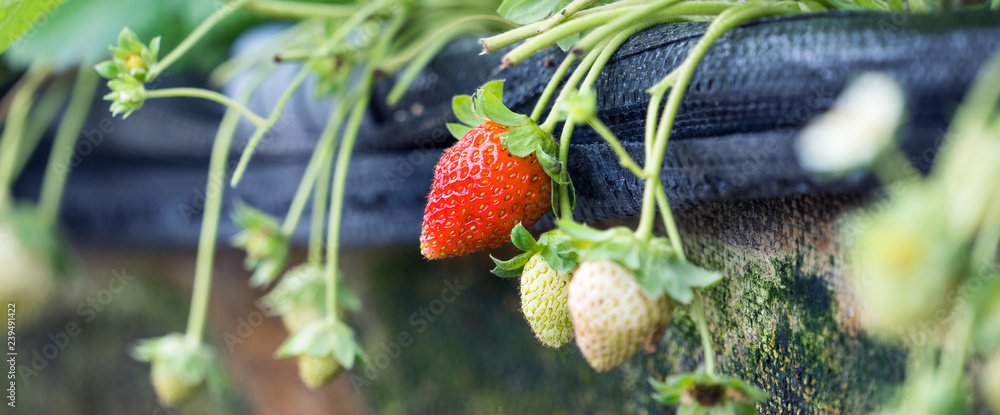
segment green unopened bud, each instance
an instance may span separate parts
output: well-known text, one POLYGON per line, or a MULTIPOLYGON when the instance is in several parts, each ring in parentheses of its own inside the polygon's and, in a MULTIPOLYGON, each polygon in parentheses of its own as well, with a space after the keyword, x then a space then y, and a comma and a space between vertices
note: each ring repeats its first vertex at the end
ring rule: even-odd
POLYGON ((105 100, 112 101, 111 106, 112 115, 122 114, 123 119, 128 117, 131 113, 143 106, 146 96, 146 91, 143 83, 132 77, 126 77, 124 78, 116 78, 109 81, 107 86, 111 89, 110 93, 104 96, 105 100))

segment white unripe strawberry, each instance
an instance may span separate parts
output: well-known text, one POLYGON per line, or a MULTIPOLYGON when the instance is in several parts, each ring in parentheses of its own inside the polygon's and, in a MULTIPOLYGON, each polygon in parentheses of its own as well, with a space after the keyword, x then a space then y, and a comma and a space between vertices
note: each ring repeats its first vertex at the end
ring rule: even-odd
POLYGON ((534 254, 523 268, 520 284, 521 307, 524 315, 537 339, 547 346, 557 348, 561 346, 573 338, 574 334, 568 306, 568 288, 573 272, 560 272, 551 267, 539 254, 534 254))
POLYGON ((645 343, 668 324, 672 316, 674 306, 668 295, 653 299, 646 296, 637 282, 633 272, 612 261, 583 261, 576 270, 569 286, 568 303, 576 338, 576 342, 587 362, 597 371, 604 371, 616 367, 642 348, 645 343))
POLYGON ((980 385, 982 396, 985 396, 988 406, 996 413, 1000 413, 1000 353, 996 353, 988 359, 980 375, 980 385))
POLYGON ((43 253, 33 250, 23 242, 15 230, 13 224, 0 222, 0 265, 0 296, 4 302, 16 304, 16 312, 18 320, 24 322, 30 322, 41 316, 55 289, 55 280, 53 268, 43 253))

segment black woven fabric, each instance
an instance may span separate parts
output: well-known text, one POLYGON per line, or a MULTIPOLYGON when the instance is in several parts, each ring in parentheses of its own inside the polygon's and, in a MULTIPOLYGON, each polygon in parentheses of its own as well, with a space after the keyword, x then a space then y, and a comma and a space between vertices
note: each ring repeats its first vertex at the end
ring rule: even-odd
MULTIPOLYGON (((847 82, 862 72, 876 70, 891 74, 907 89, 909 122, 905 127, 905 148, 923 168, 929 166, 950 116, 982 64, 1000 47, 1000 13, 966 12, 941 15, 906 15, 859 13, 835 13, 767 19, 741 26, 721 38, 700 64, 676 119, 662 174, 670 201, 680 208, 708 201, 777 197, 793 194, 856 191, 869 184, 860 176, 834 182, 819 182, 804 174, 795 161, 792 144, 799 126, 829 107, 847 82)), ((392 82, 380 84, 352 162, 344 212, 343 241, 347 246, 416 245, 423 208, 437 157, 452 141, 443 124, 452 120, 450 100, 454 94, 469 93, 489 79, 506 78, 505 103, 526 113, 530 109, 563 56, 559 49, 550 49, 513 68, 497 71, 500 53, 477 57, 480 46, 473 38, 450 45, 419 78, 397 107, 386 107, 383 99, 392 82)), ((221 111, 184 100, 154 100, 127 120, 115 119, 104 140, 75 167, 66 191, 64 219, 71 233, 86 240, 160 244, 192 244, 197 239, 209 149, 221 111)), ((648 97, 643 91, 679 64, 707 26, 694 23, 657 27, 642 32, 623 45, 597 81, 599 114, 639 159, 643 126, 648 97)), ((269 135, 239 188, 227 190, 227 209, 236 198, 276 214, 285 213, 322 123, 313 114, 300 115, 292 108, 289 125, 269 135)), ((577 218, 588 221, 636 214, 641 203, 641 183, 620 167, 614 153, 586 128, 577 128, 568 165, 578 193, 577 218)), ((38 157, 27 170, 16 191, 24 197, 36 196, 44 163, 38 157)), ((107 116, 105 102, 97 103, 85 131, 96 129, 107 116)), ((225 220, 219 236, 226 239, 236 230, 225 220)), ((233 151, 235 157, 250 132, 244 131, 233 151)), ((310 106, 309 101, 295 99, 295 107, 310 106)), ((262 96, 277 97, 276 91, 264 91, 262 96)))

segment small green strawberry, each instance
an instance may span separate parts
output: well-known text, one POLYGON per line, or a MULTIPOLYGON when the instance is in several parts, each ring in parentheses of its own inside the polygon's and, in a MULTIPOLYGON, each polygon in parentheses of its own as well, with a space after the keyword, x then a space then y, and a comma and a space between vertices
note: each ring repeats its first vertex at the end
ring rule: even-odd
POLYGON ((158 398, 164 405, 173 406, 181 403, 188 399, 198 391, 205 387, 211 370, 217 370, 214 351, 207 345, 190 342, 182 333, 172 333, 162 337, 142 340, 130 351, 134 358, 141 361, 151 362, 151 381, 158 398))
POLYGON ((572 271, 566 272, 561 272, 551 267, 540 254, 534 254, 524 267, 520 283, 521 307, 524 315, 539 341, 549 347, 558 348, 573 338, 574 334, 568 306, 568 287, 573 275, 572 271))
POLYGON ((151 381, 159 401, 164 405, 169 406, 175 406, 187 400, 204 386, 204 381, 194 384, 190 384, 186 382, 175 372, 168 367, 168 364, 161 361, 153 361, 151 369, 151 381))
POLYGON ((520 287, 522 312, 538 339, 547 346, 557 348, 569 341, 573 336, 572 324, 570 320, 567 305, 567 288, 577 261, 577 254, 569 244, 565 234, 557 229, 545 233, 536 241, 524 227, 519 224, 511 231, 511 242, 524 252, 509 260, 504 261, 493 258, 497 266, 492 272, 502 278, 521 276, 520 287))
POLYGON ((449 129, 461 140, 445 152, 437 165, 423 220, 421 239, 421 253, 430 260, 459 255, 499 246, 506 242, 508 234, 519 222, 529 227, 533 225, 552 208, 552 177, 562 177, 561 166, 553 155, 557 147, 554 140, 525 115, 513 113, 501 104, 502 81, 488 84, 479 89, 475 97, 459 96, 453 101, 456 116, 468 125, 449 124, 449 129))
POLYGON ((669 296, 664 294, 654 298, 647 297, 637 282, 634 273, 611 260, 581 262, 569 286, 568 302, 576 337, 576 342, 586 360, 595 370, 604 371, 618 366, 641 348, 655 333, 660 332, 670 322, 674 306, 669 296))
POLYGON ((343 369, 332 355, 328 355, 321 358, 314 357, 308 354, 302 354, 298 356, 298 368, 300 377, 307 386, 313 389, 316 389, 328 383, 340 373, 343 369))
POLYGON ((980 387, 982 396, 986 398, 988 405, 994 413, 1000 413, 1000 351, 989 358, 984 366, 980 375, 980 387))

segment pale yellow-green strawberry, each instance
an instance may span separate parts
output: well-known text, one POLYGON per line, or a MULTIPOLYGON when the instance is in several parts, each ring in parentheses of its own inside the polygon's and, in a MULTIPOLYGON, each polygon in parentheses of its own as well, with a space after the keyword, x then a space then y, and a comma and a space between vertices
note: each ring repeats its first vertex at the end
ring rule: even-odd
POLYGON ((298 356, 298 366, 300 377, 306 385, 313 389, 316 389, 328 383, 338 374, 342 371, 342 368, 332 356, 328 356, 319 358, 306 354, 302 354, 298 356))
POLYGON ((535 254, 529 259, 522 272, 520 285, 521 305, 522 311, 537 339, 547 346, 557 348, 561 346, 573 338, 574 334, 568 306, 568 288, 573 272, 560 272, 550 267, 540 254, 535 254))
POLYGON ((988 359, 982 370, 980 377, 980 386, 982 395, 986 398, 988 405, 994 413, 1000 414, 1000 353, 994 353, 994 355, 988 359))
POLYGON ((583 261, 576 270, 569 286, 568 303, 576 338, 576 342, 587 362, 597 371, 604 371, 618 366, 643 347, 647 340, 661 332, 671 319, 674 306, 668 295, 663 295, 654 299, 647 297, 642 291, 635 278, 633 272, 612 261, 583 261))
POLYGON ((0 298, 7 303, 15 304, 18 322, 32 322, 42 315, 54 293, 56 283, 54 270, 51 264, 43 253, 33 249, 24 243, 15 228, 15 224, 0 221, 0 264, 4 264, 0 269, 0 298))
POLYGON ((179 377, 178 374, 169 369, 166 364, 159 361, 154 361, 151 370, 151 380, 157 396, 161 403, 167 406, 174 406, 187 400, 204 385, 204 381, 197 384, 189 384, 179 377))

